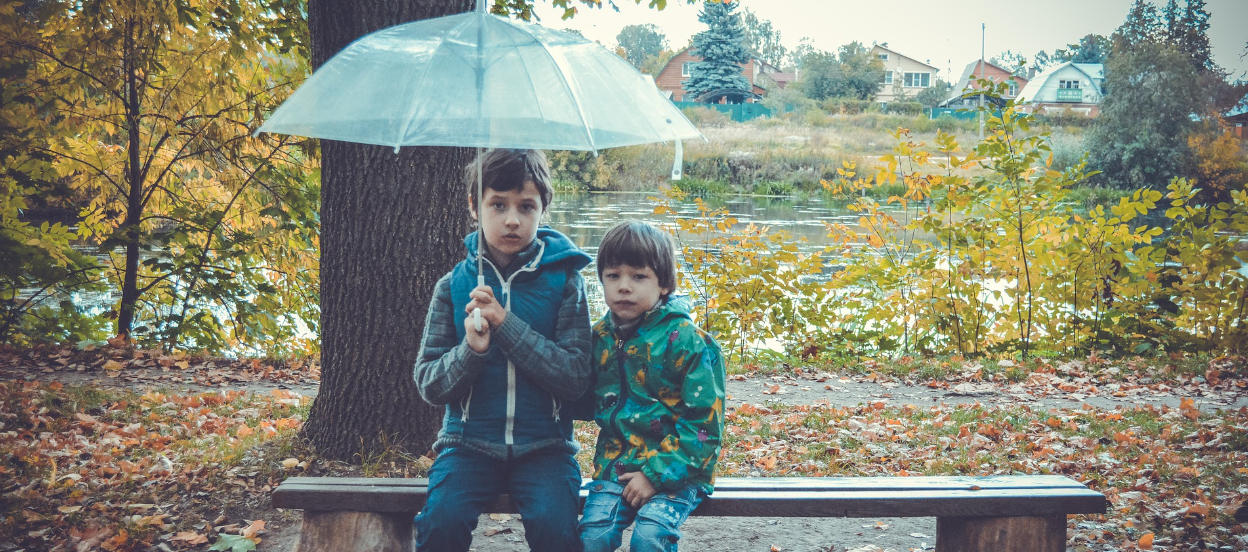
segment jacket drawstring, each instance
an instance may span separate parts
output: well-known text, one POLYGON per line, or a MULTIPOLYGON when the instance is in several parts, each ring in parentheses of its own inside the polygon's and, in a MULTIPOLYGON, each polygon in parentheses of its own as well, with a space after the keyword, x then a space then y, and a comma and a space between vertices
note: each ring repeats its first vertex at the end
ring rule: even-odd
POLYGON ((560 420, 560 405, 558 399, 552 396, 552 412, 554 420, 557 424, 560 420))
POLYGON ((475 386, 469 387, 469 393, 461 403, 461 422, 467 422, 469 417, 469 409, 473 392, 475 390, 475 386))

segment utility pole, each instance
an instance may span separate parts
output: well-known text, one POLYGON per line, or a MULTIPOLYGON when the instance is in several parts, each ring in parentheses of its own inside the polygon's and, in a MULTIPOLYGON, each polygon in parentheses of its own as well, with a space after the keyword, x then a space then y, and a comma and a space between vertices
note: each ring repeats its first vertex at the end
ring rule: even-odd
MULTIPOLYGON (((984 102, 985 90, 980 86, 978 118, 979 120, 979 128, 978 137, 981 142, 984 137, 984 102)), ((986 24, 981 21, 981 55, 978 66, 980 75, 976 79, 981 79, 985 78, 985 69, 984 64, 985 46, 986 24)))

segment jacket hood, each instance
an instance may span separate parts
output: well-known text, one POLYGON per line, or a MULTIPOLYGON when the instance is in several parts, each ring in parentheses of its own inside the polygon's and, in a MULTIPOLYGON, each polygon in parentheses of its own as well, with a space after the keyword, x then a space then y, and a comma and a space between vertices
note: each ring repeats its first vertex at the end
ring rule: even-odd
MULTIPOLYGON (((539 266, 546 266, 567 261, 573 269, 578 270, 588 265, 591 260, 590 256, 576 246, 571 240, 561 233, 551 228, 543 226, 538 229, 535 239, 528 247, 519 253, 512 264, 519 265, 530 263, 540 252, 539 266)), ((474 231, 464 237, 464 244, 467 250, 467 261, 473 265, 471 269, 474 275, 478 249, 479 231, 474 231)), ((497 267, 502 271, 508 267, 497 267)))

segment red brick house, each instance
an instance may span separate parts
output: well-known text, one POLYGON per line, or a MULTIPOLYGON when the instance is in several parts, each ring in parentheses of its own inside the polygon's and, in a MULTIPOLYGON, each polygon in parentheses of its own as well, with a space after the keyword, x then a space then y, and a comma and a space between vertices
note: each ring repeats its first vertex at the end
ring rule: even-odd
POLYGON ((961 98, 964 93, 981 88, 978 79, 986 79, 996 84, 1009 83, 1009 87, 1002 96, 1001 105, 1006 100, 1015 99, 1028 82, 1026 78, 1014 75, 1008 70, 990 62, 979 60, 974 60, 965 67, 958 81, 954 83, 951 92, 951 97, 940 104, 943 107, 973 107, 978 102, 978 95, 961 98))
MULTIPOLYGON (((664 67, 655 79, 658 88, 669 94, 673 101, 698 101, 694 98, 686 98, 683 83, 689 78, 693 63, 701 62, 701 58, 690 53, 687 47, 677 53, 664 67)), ((761 60, 753 59, 749 62, 741 65, 743 75, 751 86, 752 92, 758 97, 765 96, 768 89, 774 87, 783 88, 795 78, 794 73, 783 73, 777 68, 761 60)))

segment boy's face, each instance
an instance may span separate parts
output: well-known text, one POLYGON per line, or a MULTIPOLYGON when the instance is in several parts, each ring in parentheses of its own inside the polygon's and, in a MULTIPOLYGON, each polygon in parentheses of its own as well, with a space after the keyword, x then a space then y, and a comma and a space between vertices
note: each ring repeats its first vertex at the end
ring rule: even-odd
MULTIPOLYGON (((543 211, 540 194, 532 181, 525 181, 523 188, 506 191, 499 191, 488 188, 484 189, 480 226, 490 258, 501 268, 506 266, 535 239, 536 233, 543 211)), ((476 210, 472 210, 470 203, 473 219, 479 218, 476 210)))
POLYGON ((654 271, 649 267, 639 268, 624 264, 603 269, 601 278, 606 301, 609 308, 616 317, 628 321, 638 318, 654 307, 662 297, 668 294, 673 290, 660 287, 659 281, 654 271))

